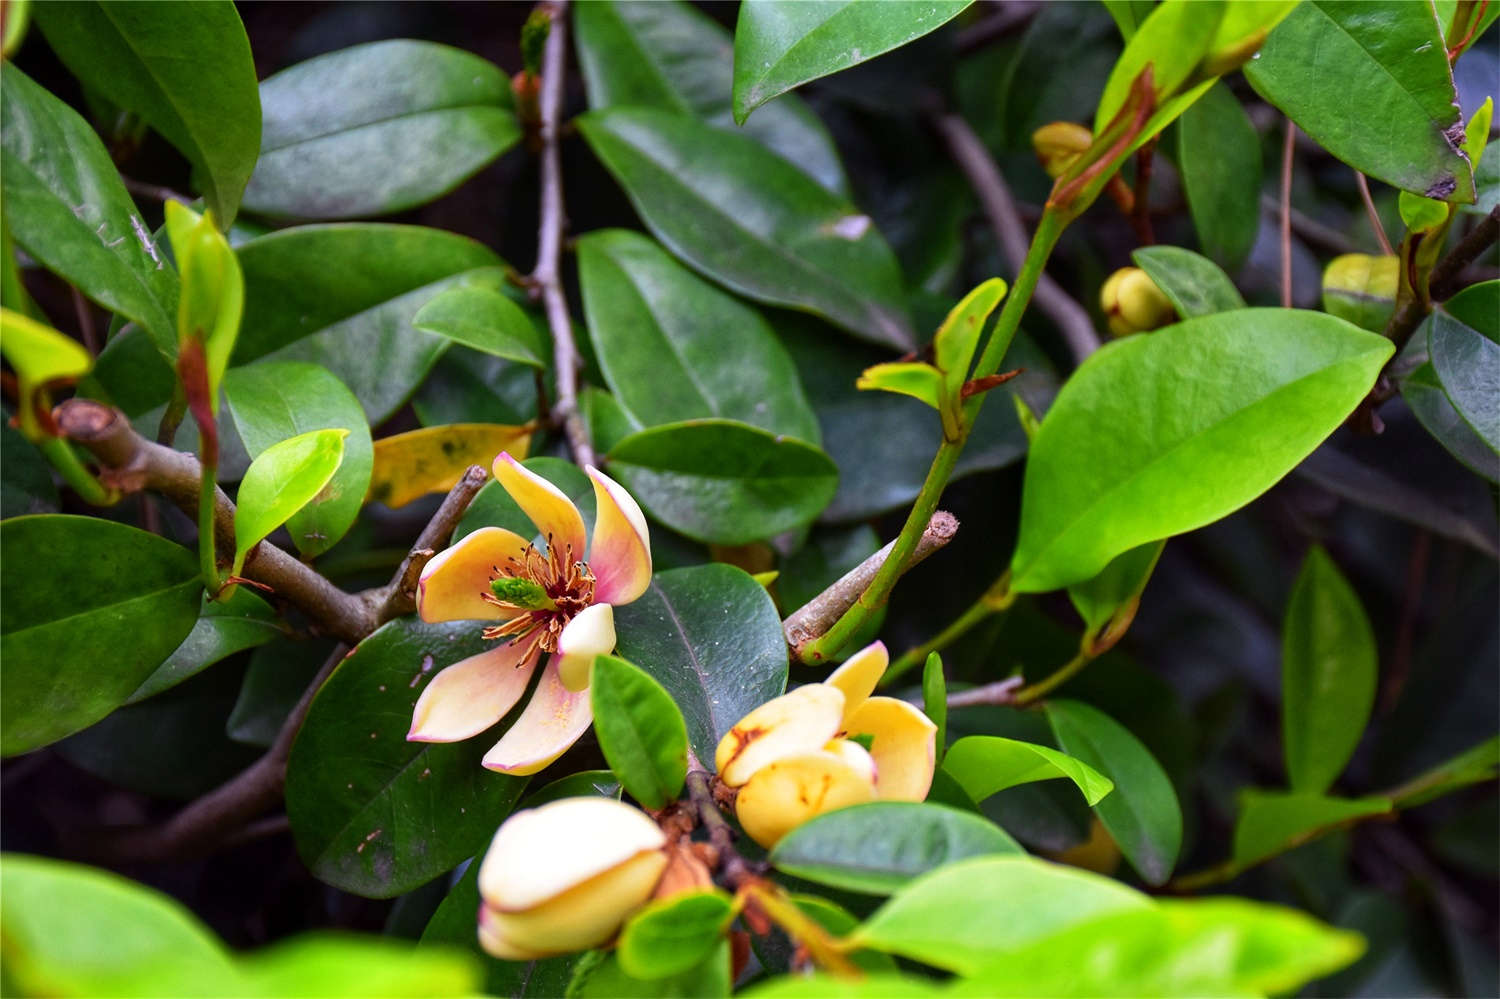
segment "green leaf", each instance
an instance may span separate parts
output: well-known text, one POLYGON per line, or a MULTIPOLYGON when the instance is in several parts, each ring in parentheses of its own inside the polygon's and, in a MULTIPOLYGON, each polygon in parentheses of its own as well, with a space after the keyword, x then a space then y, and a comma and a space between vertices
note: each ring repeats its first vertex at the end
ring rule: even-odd
POLYGON ((1374 256, 1363 254, 1344 254, 1331 261, 1324 270, 1322 285, 1323 307, 1325 311, 1373 332, 1383 331, 1395 309, 1401 265, 1399 257, 1394 255, 1374 256))
POLYGON ((1477 331, 1492 341, 1500 341, 1500 280, 1491 280, 1469 285, 1443 303, 1442 310, 1465 325, 1477 331))
POLYGON ((1471 166, 1460 152, 1461 114, 1440 27, 1430 4, 1387 0, 1344 2, 1312 0, 1298 5, 1269 36, 1257 59, 1244 68, 1251 85, 1329 152, 1357 169, 1401 189, 1440 200, 1471 202, 1475 195, 1471 166))
POLYGON ((37 515, 0 522, 0 547, 6 554, 0 577, 0 657, 5 663, 5 679, 0 698, 0 755, 10 756, 42 746, 88 726, 122 704, 189 634, 197 617, 201 591, 195 553, 160 537, 111 521, 83 516, 37 515))
POLYGON ((969 857, 994 854, 1023 854, 1022 848, 1004 830, 980 816, 942 805, 912 802, 880 801, 848 807, 818 816, 792 830, 773 850, 769 861, 784 873, 823 885, 864 894, 887 895, 924 873, 969 857))
POLYGON ((1500 457, 1474 430, 1453 405, 1430 362, 1421 365, 1400 381, 1401 394, 1421 424, 1453 457, 1476 473, 1493 482, 1500 482, 1500 457))
POLYGON ((907 351, 914 343, 896 259, 869 217, 748 137, 726 134, 687 116, 646 108, 630 107, 591 112, 575 120, 592 149, 625 190, 647 228, 677 257, 731 289, 755 300, 808 310, 874 343, 907 351))
POLYGON ((591 963, 586 959, 578 964, 565 994, 572 999, 727 999, 732 989, 730 944, 724 939, 703 962, 683 973, 666 978, 643 980, 630 975, 622 967, 618 954, 595 953, 591 956, 598 959, 591 963))
POLYGON ((1431 364, 1454 408, 1492 450, 1500 454, 1500 394, 1495 391, 1500 382, 1500 340, 1486 335, 1454 318, 1441 309, 1432 314, 1428 329, 1428 345, 1431 364))
POLYGON ((932 365, 924 362, 886 362, 869 367, 860 376, 856 386, 862 390, 878 390, 910 396, 939 411, 943 410, 943 400, 945 396, 945 380, 942 372, 932 365))
POLYGON ((203 600, 200 615, 187 636, 163 663, 149 675, 131 695, 127 703, 135 703, 168 689, 235 653, 267 643, 283 633, 272 608, 248 588, 239 587, 224 601, 203 600))
POLYGON ((1469 785, 1494 779, 1500 766, 1500 736, 1496 736, 1440 764, 1389 793, 1395 807, 1404 809, 1418 806, 1450 792, 1469 785))
POLYGON ((1243 869, 1309 840, 1347 822, 1389 812, 1394 805, 1389 798, 1377 797, 1350 799, 1327 797, 1316 793, 1245 790, 1240 793, 1240 813, 1235 827, 1232 854, 1234 865, 1243 869))
POLYGON ((864 0, 831 0, 819 3, 790 2, 786 0, 749 0, 741 6, 735 33, 733 104, 735 121, 742 124, 754 109, 793 88, 869 60, 935 30, 962 12, 973 0, 945 0, 924 4, 893 4, 864 0))
POLYGON ((341 428, 310 431, 272 445, 255 458, 240 483, 235 514, 235 573, 239 571, 249 550, 320 494, 333 477, 344 456, 344 441, 350 432, 341 428))
POLYGON ((177 326, 179 349, 192 340, 201 343, 205 353, 207 388, 213 412, 218 412, 220 384, 236 341, 244 308, 244 283, 238 262, 229 243, 215 227, 211 215, 200 216, 178 202, 168 201, 165 207, 165 228, 181 278, 177 326))
POLYGON ((687 735, 684 718, 664 686, 626 660, 602 655, 595 660, 589 686, 595 729, 602 753, 626 791, 646 808, 658 811, 677 798, 682 789, 687 769, 687 735))
POLYGON ((1018 592, 1043 592, 1094 576, 1117 555, 1133 547, 1206 525, 1238 509, 1277 482, 1336 428, 1366 394, 1394 348, 1390 341, 1323 314, 1283 309, 1251 309, 1194 318, 1156 332, 1111 343, 1087 359, 1061 391, 1033 443, 1026 470, 1020 532, 1012 565, 1012 588, 1018 592), (1194 393, 1180 392, 1183 378, 1193 379, 1194 393))
POLYGON ((223 727, 230 738, 246 745, 270 748, 274 743, 285 721, 333 651, 328 641, 309 641, 284 638, 257 649, 252 653, 232 709, 223 727))
POLYGON ((1096 109, 1094 131, 1097 137, 1123 107, 1133 82, 1148 64, 1153 70, 1152 86, 1159 102, 1186 83, 1212 48, 1224 17, 1226 4, 1217 0, 1166 0, 1154 9, 1129 39, 1106 84, 1096 109))
POLYGON ((1165 541, 1156 541, 1130 549, 1115 557, 1098 575, 1087 581, 1070 586, 1067 591, 1070 601, 1086 624, 1086 641, 1091 642, 1102 635, 1116 618, 1126 627, 1133 618, 1141 595, 1149 580, 1164 547, 1165 541))
POLYGON ((204 189, 206 205, 222 230, 232 223, 261 146, 261 104, 249 40, 232 1, 199 2, 190 7, 171 2, 106 3, 92 0, 85 2, 37 5, 37 22, 51 47, 78 78, 122 109, 135 112, 193 163, 204 189))
POLYGON ((616 775, 611 770, 593 770, 575 773, 551 782, 523 797, 518 809, 533 808, 549 802, 569 797, 588 796, 611 797, 619 800, 623 788, 616 775))
POLYGON ((646 427, 690 419, 716 417, 736 420, 817 445, 820 439, 817 421, 797 379, 794 364, 759 313, 692 274, 649 239, 637 233, 618 229, 594 231, 578 240, 577 249, 586 320, 604 379, 634 421, 646 427))
POLYGON ((1289 783, 1294 792, 1319 793, 1326 791, 1341 772, 1359 742, 1372 709, 1377 685, 1377 652, 1373 630, 1356 593, 1321 546, 1311 547, 1291 592, 1282 634, 1282 732, 1289 783))
POLYGON ((1090 765, 1114 783, 1114 792, 1094 805, 1098 817, 1132 865, 1148 884, 1161 885, 1171 876, 1182 840, 1182 815, 1177 796, 1168 775, 1146 747, 1129 730, 1095 707, 1073 700, 1048 700, 1045 707, 1047 718, 1062 750, 1090 765))
POLYGON ((1132 261, 1144 270, 1184 319, 1245 308, 1245 302, 1229 277, 1218 265, 1204 257, 1183 248, 1170 246, 1151 246, 1132 251, 1132 261))
POLYGON ((1113 790, 1113 782, 1087 764, 1048 747, 997 736, 975 735, 959 739, 950 748, 943 762, 943 770, 956 780, 974 801, 979 802, 1006 788, 1035 781, 1066 777, 1075 783, 1089 805, 1095 805, 1113 790))
POLYGON ((41 420, 51 411, 50 389, 71 385, 89 371, 94 359, 78 341, 19 312, 0 307, 0 351, 15 371, 18 383, 16 425, 27 439, 42 442, 56 433, 45 429, 41 420))
POLYGON ((319 691, 290 753, 285 801, 299 853, 314 875, 332 886, 368 897, 390 898, 422 885, 481 850, 519 798, 526 780, 486 771, 480 761, 501 730, 454 744, 414 743, 405 740, 422 685, 443 668, 489 648, 473 621, 431 625, 406 617, 385 624, 345 658, 319 691))
POLYGON ((935 651, 928 655, 924 668, 922 680, 923 704, 924 712, 936 726, 935 739, 937 763, 941 764, 946 753, 947 703, 946 683, 941 656, 935 651))
POLYGON ((785 691, 788 653, 775 607, 766 591, 741 569, 718 563, 657 573, 647 591, 634 602, 615 608, 618 655, 638 665, 663 685, 684 714, 692 748, 700 759, 711 760, 719 740, 748 712, 785 691))
POLYGON ((549 367, 549 346, 533 321, 514 301, 497 291, 484 287, 459 287, 444 292, 431 299, 411 320, 415 328, 439 335, 482 352, 542 369, 549 367))
POLYGON ((1006 856, 973 858, 941 867, 904 886, 856 931, 853 939, 860 945, 892 953, 964 975, 976 974, 1009 952, 1043 940, 1075 924, 1116 912, 1140 913, 1151 909, 1149 898, 1109 878, 1028 857, 1006 856))
POLYGON ((614 446, 606 457, 609 469, 652 516, 685 536, 708 543, 739 544, 766 538, 812 521, 834 496, 838 471, 826 454, 812 445, 728 419, 700 419, 662 425, 634 433, 614 446))
POLYGON ((332 548, 345 535, 357 517, 369 485, 373 463, 373 445, 363 411, 354 395, 326 368, 302 362, 263 362, 231 370, 223 386, 237 429, 251 457, 258 457, 278 442, 314 430, 334 429, 348 431, 343 441, 343 459, 336 472, 314 499, 290 518, 287 526, 297 547, 304 557, 312 558, 332 548))
POLYGON ((1244 109, 1225 83, 1219 82, 1183 113, 1177 127, 1177 163, 1194 226, 1205 254, 1233 272, 1246 261, 1258 231, 1260 219, 1261 155, 1259 138, 1244 109))
POLYGON ((735 912, 727 895, 720 891, 701 891, 681 894, 653 902, 632 916, 621 931, 617 951, 621 969, 635 979, 655 980, 688 972, 708 958, 721 943, 735 912))
POLYGON ((923 999, 947 995, 947 989, 931 979, 888 972, 869 974, 859 978, 843 977, 824 972, 807 975, 792 975, 757 981, 741 994, 748 999, 923 999))
POLYGON ((242 958, 240 964, 248 983, 244 995, 283 996, 315 996, 321 999, 462 999, 475 995, 479 984, 478 960, 448 948, 414 948, 409 942, 396 939, 324 932, 304 934, 242 958))
POLYGON ((1102 4, 1108 11, 1119 29, 1124 40, 1128 42, 1155 6, 1154 0, 1102 0, 1102 4))
POLYGON ((136 209, 101 141, 84 119, 6 61, 0 71, 0 114, 6 125, 0 133, 0 175, 8 234, 31 256, 100 305, 144 326, 163 355, 175 357, 178 275, 165 261, 136 209))
POLYGON ((472 53, 428 42, 399 39, 360 45, 315 57, 269 77, 259 87, 264 119, 260 154, 244 198, 245 208, 272 217, 347 219, 403 211, 444 195, 510 148, 520 138, 520 129, 510 108, 510 83, 497 67, 472 53))
POLYGON ((730 108, 733 70, 733 42, 730 33, 695 7, 677 0, 644 3, 601 0, 574 8, 579 58, 588 92, 590 107, 596 110, 615 105, 637 105, 693 114, 715 126, 749 136, 837 194, 848 195, 848 184, 834 143, 818 117, 795 94, 784 97, 742 126, 735 125, 730 108))

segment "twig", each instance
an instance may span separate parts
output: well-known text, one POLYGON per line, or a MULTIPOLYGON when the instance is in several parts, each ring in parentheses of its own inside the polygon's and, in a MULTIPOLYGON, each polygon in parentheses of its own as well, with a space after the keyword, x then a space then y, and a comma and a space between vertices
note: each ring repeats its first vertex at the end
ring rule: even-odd
POLYGON ((1133 192, 1130 220, 1139 241, 1146 246, 1154 245, 1154 235, 1151 222, 1149 191, 1157 139, 1152 139, 1143 144, 1136 154, 1136 173, 1133 192))
POLYGON ((139 181, 122 175, 121 179, 127 191, 133 194, 161 202, 173 201, 186 205, 191 204, 192 199, 170 188, 139 181))
MULTIPOLYGON (((831 585, 816 597, 786 618, 782 626, 787 643, 794 656, 800 658, 802 648, 825 633, 859 598, 890 556, 896 542, 893 540, 831 585)), ((939 510, 932 515, 903 571, 910 569, 950 542, 957 532, 959 523, 951 513, 939 510)))
POLYGON ((1291 194, 1293 159, 1297 128, 1289 117, 1286 122, 1281 171, 1280 202, 1281 295, 1282 306, 1286 308, 1292 308, 1292 264, 1291 241, 1291 194))
POLYGON ((980 705, 1010 705, 1016 703, 1015 694, 1024 684, 1024 677, 1014 676, 1006 679, 948 695, 947 702, 948 708, 959 708, 980 705))
POLYGON ((1394 251, 1385 231, 1372 197, 1366 176, 1360 170, 1355 170, 1356 183, 1360 194, 1369 223, 1383 254, 1388 256, 1393 255, 1394 251))
POLYGON ((690 767, 686 777, 686 788, 699 822, 708 833, 710 842, 717 853, 719 869, 730 886, 735 889, 756 879, 756 873, 734 846, 735 833, 719 809, 712 791, 712 775, 699 765, 690 767))
MULTIPOLYGON (((1322 223, 1293 207, 1290 211, 1289 216, 1293 233, 1310 246, 1340 255, 1359 251, 1359 247, 1342 232, 1322 223)), ((1263 210, 1273 213, 1280 213, 1280 200, 1266 193, 1261 198, 1260 203, 1263 210)))
MULTIPOLYGON (((950 153, 980 200, 1008 263, 1019 271, 1027 255, 1029 240, 1008 186, 982 141, 963 117, 957 114, 938 112, 930 115, 932 123, 944 140, 950 153)), ((1035 303, 1056 325, 1076 359, 1080 362, 1099 347, 1100 342, 1088 313, 1044 272, 1038 279, 1033 296, 1035 303)))
POLYGON ((567 0, 552 0, 550 27, 543 55, 540 101, 541 181, 538 259, 528 283, 542 298, 554 345, 554 361, 558 398, 553 417, 561 424, 576 462, 585 466, 598 463, 577 405, 579 357, 559 273, 562 234, 566 224, 559 147, 559 117, 564 94, 567 50, 567 0))
POLYGON ((90 354, 96 356, 100 353, 101 347, 89 303, 76 288, 70 288, 71 295, 81 339, 90 354))

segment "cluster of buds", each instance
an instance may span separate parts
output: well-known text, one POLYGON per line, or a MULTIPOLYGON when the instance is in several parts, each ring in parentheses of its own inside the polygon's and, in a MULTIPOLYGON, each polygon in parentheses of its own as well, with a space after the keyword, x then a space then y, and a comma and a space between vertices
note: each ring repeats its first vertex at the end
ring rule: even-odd
POLYGON ((737 790, 734 809, 742 828, 757 842, 768 849, 798 825, 822 813, 876 799, 918 801, 925 799, 934 773, 936 726, 917 707, 895 698, 870 696, 890 663, 885 646, 878 641, 853 655, 823 683, 806 684, 755 709, 738 722, 716 748, 716 766, 722 783, 737 790))
POLYGON ((1114 271, 1102 286, 1099 304, 1107 317, 1110 334, 1121 337, 1140 332, 1153 330, 1172 322, 1175 317, 1175 310, 1171 303, 1149 276, 1141 268, 1127 267, 1114 271))

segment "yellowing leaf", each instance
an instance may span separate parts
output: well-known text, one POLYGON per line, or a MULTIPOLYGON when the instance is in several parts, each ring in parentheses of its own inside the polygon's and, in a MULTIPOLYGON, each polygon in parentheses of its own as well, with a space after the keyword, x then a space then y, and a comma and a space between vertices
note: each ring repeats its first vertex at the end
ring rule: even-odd
POLYGON ((447 491, 455 485, 470 465, 478 464, 487 468, 499 452, 506 451, 519 460, 526 456, 530 441, 531 427, 493 424, 451 424, 425 428, 380 439, 374 442, 374 465, 366 500, 380 502, 392 507, 400 507, 430 493, 447 491))

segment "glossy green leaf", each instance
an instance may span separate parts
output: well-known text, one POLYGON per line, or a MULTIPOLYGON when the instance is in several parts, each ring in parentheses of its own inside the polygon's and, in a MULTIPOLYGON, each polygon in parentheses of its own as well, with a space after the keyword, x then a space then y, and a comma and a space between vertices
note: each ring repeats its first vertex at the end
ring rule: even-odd
POLYGON ((258 457, 278 442, 314 430, 337 429, 349 432, 343 441, 343 458, 335 473, 313 500, 287 521, 295 546, 306 557, 314 557, 328 550, 345 535, 357 517, 369 485, 373 463, 373 446, 363 410, 351 392, 325 368, 302 362, 263 362, 234 369, 225 380, 225 394, 242 440, 251 456, 258 457))
POLYGON ((360 45, 315 57, 267 78, 259 88, 264 118, 261 151, 243 201, 246 209, 274 217, 344 219, 391 213, 414 207, 447 193, 512 146, 521 134, 510 105, 509 81, 497 67, 472 53, 428 42, 400 39, 360 45))
POLYGON ((618 479, 653 517, 688 537, 709 543, 740 544, 766 538, 812 521, 832 498, 837 486, 837 468, 824 452, 800 440, 779 437, 757 427, 727 419, 701 419, 668 424, 637 432, 616 444, 606 457, 609 473, 618 479))
POLYGON ((823 885, 859 893, 887 895, 924 873, 972 856, 1025 852, 1002 828, 977 815, 942 805, 910 802, 884 801, 852 806, 814 817, 796 828, 776 844, 770 858, 772 865, 785 873, 823 885))
POLYGON ((224 601, 203 600, 199 617, 186 637, 164 662, 145 679, 129 698, 129 703, 137 702, 170 688, 235 653, 267 643, 283 633, 273 609, 247 587, 239 587, 224 601))
POLYGON ((406 742, 420 688, 439 670, 489 647, 472 621, 431 625, 406 617, 388 623, 361 643, 339 666, 318 693, 294 745, 287 769, 286 804, 300 855, 317 878, 344 890, 369 897, 390 898, 423 884, 481 850, 519 798, 526 780, 486 771, 480 761, 500 730, 452 745, 406 742))
POLYGON ((1235 827, 1232 854, 1235 865, 1241 868, 1250 866, 1311 839, 1344 823, 1389 812, 1393 806, 1391 799, 1379 797, 1352 799, 1326 797, 1318 793, 1277 792, 1246 790, 1240 794, 1240 813, 1235 827))
POLYGON ((941 411, 945 392, 943 373, 932 365, 924 362, 888 362, 871 366, 861 374, 856 386, 862 390, 878 390, 900 394, 915 398, 934 409, 941 411))
POLYGON ((785 691, 788 653, 776 610, 765 590, 740 568, 717 563, 659 572, 641 598, 615 609, 618 655, 637 664, 665 687, 684 715, 693 750, 700 759, 711 760, 719 740, 748 712, 785 691))
POLYGON ((142 324, 163 353, 175 357, 178 285, 177 272, 167 265, 125 189, 105 147, 84 119, 6 61, 0 72, 0 115, 6 124, 0 135, 0 171, 7 232, 26 252, 101 306, 142 324))
POLYGON ((937 763, 941 764, 946 753, 947 707, 947 692, 942 660, 939 654, 934 651, 928 655, 924 668, 922 680, 923 708, 924 712, 936 727, 935 739, 937 763))
POLYGON ((287 718, 332 652, 329 641, 312 641, 283 638, 256 649, 252 653, 233 706, 224 724, 224 730, 231 739, 247 745, 268 748, 273 744, 287 718))
POLYGON ((1028 857, 1006 856, 973 858, 944 866, 904 886, 853 934, 857 943, 966 975, 978 972, 1009 952, 1042 940, 1076 924, 1111 913, 1148 911, 1151 904, 1146 896, 1106 877, 1028 857))
POLYGON ((1252 86, 1329 152, 1359 170, 1399 188, 1441 200, 1469 202, 1475 197, 1472 170, 1459 149, 1461 114, 1440 27, 1430 4, 1385 0, 1310 0, 1297 6, 1271 34, 1256 60, 1245 68, 1252 86))
POLYGON ((687 767, 687 735, 684 718, 665 688, 652 677, 625 660, 610 656, 597 657, 588 686, 600 749, 625 790, 647 809, 659 810, 676 799, 682 789, 687 767))
POLYGON ((1094 131, 1097 136, 1123 107, 1133 82, 1149 63, 1153 71, 1153 89, 1159 100, 1178 91, 1208 54, 1218 33, 1226 4, 1217 0, 1165 0, 1146 17, 1128 41, 1106 84, 1095 113, 1094 131))
POLYGON ((248 984, 245 995, 282 996, 315 996, 321 999, 463 999, 477 994, 479 961, 450 948, 414 948, 408 942, 384 937, 326 933, 300 935, 240 959, 240 965, 248 984))
POLYGON ((1183 113, 1177 127, 1177 163, 1194 225, 1205 254, 1233 272, 1249 257, 1260 223, 1261 154, 1259 138, 1246 113, 1227 85, 1220 81, 1183 113))
POLYGON ((1142 247, 1132 252, 1132 261, 1144 270, 1184 319, 1245 308, 1245 302, 1229 277, 1217 264, 1200 255, 1179 247, 1163 246, 1142 247))
POLYGON ((1467 326, 1477 331, 1492 341, 1500 341, 1500 280, 1491 280, 1470 285, 1452 296, 1442 306, 1443 311, 1467 326))
POLYGON ((720 891, 701 891, 681 894, 651 903, 630 918, 621 931, 616 953, 623 971, 637 979, 654 980, 688 972, 709 957, 722 941, 726 930, 735 913, 728 896, 720 891))
POLYGON ((873 58, 935 30, 963 11, 973 0, 944 0, 923 4, 894 4, 865 0, 826 0, 814 4, 784 0, 749 0, 741 6, 735 32, 733 105, 735 121, 743 123, 754 109, 793 88, 873 58))
POLYGON ((1411 808, 1458 789, 1472 784, 1494 779, 1500 769, 1500 735, 1486 741, 1438 765, 1390 793, 1396 808, 1411 808))
POLYGON ((529 793, 522 800, 517 809, 534 808, 549 802, 569 797, 594 796, 620 798, 623 789, 616 775, 611 770, 592 770, 578 772, 553 781, 529 793))
POLYGON ((9 756, 45 745, 95 722, 125 701, 189 634, 197 617, 201 591, 195 553, 163 538, 112 521, 81 516, 39 515, 8 520, 0 524, 0 547, 5 551, 5 568, 0 574, 0 657, 5 663, 5 680, 0 697, 0 754, 9 756), (48 566, 66 567, 66 572, 48 572, 48 566))
POLYGON ((1003 789, 1035 781, 1065 778, 1075 783, 1089 805, 1095 805, 1113 790, 1113 782, 1087 764, 1048 747, 997 736, 975 735, 959 739, 949 749, 943 763, 943 770, 957 781, 974 801, 980 802, 1003 789))
POLYGON ((238 505, 235 514, 235 572, 239 570, 250 549, 320 494, 329 483, 343 459, 348 430, 340 428, 309 431, 272 445, 255 458, 242 479, 236 497, 238 505))
POLYGON ((644 427, 710 416, 733 419, 815 444, 820 440, 817 421, 798 381, 792 361, 758 312, 692 274, 645 236, 625 230, 600 230, 580 238, 577 248, 586 320, 605 381, 632 418, 644 427))
POLYGON ((418 311, 411 321, 414 328, 442 336, 482 352, 542 369, 548 368, 549 347, 541 332, 525 312, 509 298, 487 287, 458 287, 437 295, 418 311))
POLYGON ((888 971, 855 978, 820 972, 809 975, 789 975, 755 982, 741 994, 749 999, 924 999, 946 995, 947 991, 941 984, 929 979, 888 971))
POLYGON ((574 999, 728 999, 731 991, 731 955, 729 942, 725 940, 720 942, 704 961, 684 972, 664 978, 641 979, 628 974, 623 968, 618 955, 598 952, 578 964, 566 994, 574 999))
POLYGON ((1500 393, 1495 390, 1500 384, 1500 341, 1464 324, 1441 309, 1432 315, 1427 331, 1429 354, 1433 369, 1455 409, 1491 449, 1500 454, 1500 393))
POLYGON ((1400 388, 1403 398, 1424 428, 1455 458, 1476 473, 1493 482, 1500 482, 1500 457, 1474 430, 1453 405, 1431 363, 1424 363, 1402 379, 1400 388))
POLYGON ((1316 794, 1326 791, 1341 772, 1359 742, 1372 710, 1377 683, 1377 651, 1373 630, 1356 593, 1321 546, 1311 548, 1291 592, 1282 634, 1282 731, 1287 770, 1292 790, 1316 794))
POLYGON ((869 217, 748 137, 727 134, 688 116, 634 106, 592 112, 576 120, 586 140, 626 192, 648 229, 675 255, 732 290, 762 302, 795 307, 820 315, 866 340, 905 351, 914 344, 896 259, 869 217))
POLYGON ((1026 469, 1020 535, 1012 562, 1012 587, 1019 592, 1045 591, 1094 576, 1117 555, 1133 547, 1211 523, 1252 500, 1286 474, 1336 428, 1366 394, 1394 348, 1388 340, 1324 314, 1282 309, 1250 309, 1190 319, 1152 334, 1113 342, 1091 356, 1062 389, 1033 443, 1026 469), (1190 395, 1177 390, 1186 376, 1196 389, 1190 395))
POLYGON ((59 498, 52 476, 52 467, 37 448, 12 426, 6 414, 0 413, 0 520, 31 514, 54 513, 59 510, 59 498))
POLYGON ((261 104, 249 41, 233 2, 222 0, 185 5, 161 1, 124 3, 88 2, 37 5, 37 22, 51 47, 75 75, 123 109, 137 113, 196 166, 207 204, 219 226, 227 230, 235 215, 261 146, 261 104))
POLYGON ((1115 557, 1098 575, 1087 581, 1070 586, 1067 591, 1070 601, 1086 624, 1086 637, 1098 637, 1117 615, 1127 627, 1142 593, 1148 583, 1166 542, 1158 541, 1133 548, 1115 557))
POLYGON ((1062 750, 1093 767, 1114 783, 1114 792, 1096 803, 1095 812, 1130 863, 1148 884, 1161 885, 1171 876, 1182 840, 1182 816, 1178 799, 1168 775, 1146 747, 1129 730, 1098 709, 1078 701, 1049 699, 1046 704, 1047 718, 1062 750))
POLYGON ((808 174, 834 193, 848 194, 848 185, 833 141, 817 116, 795 94, 783 97, 742 126, 735 125, 730 108, 733 70, 733 41, 729 32, 707 15, 681 0, 601 0, 580 5, 574 10, 579 58, 587 87, 590 107, 596 110, 615 105, 637 105, 693 114, 726 131, 737 131, 752 138, 808 174))

